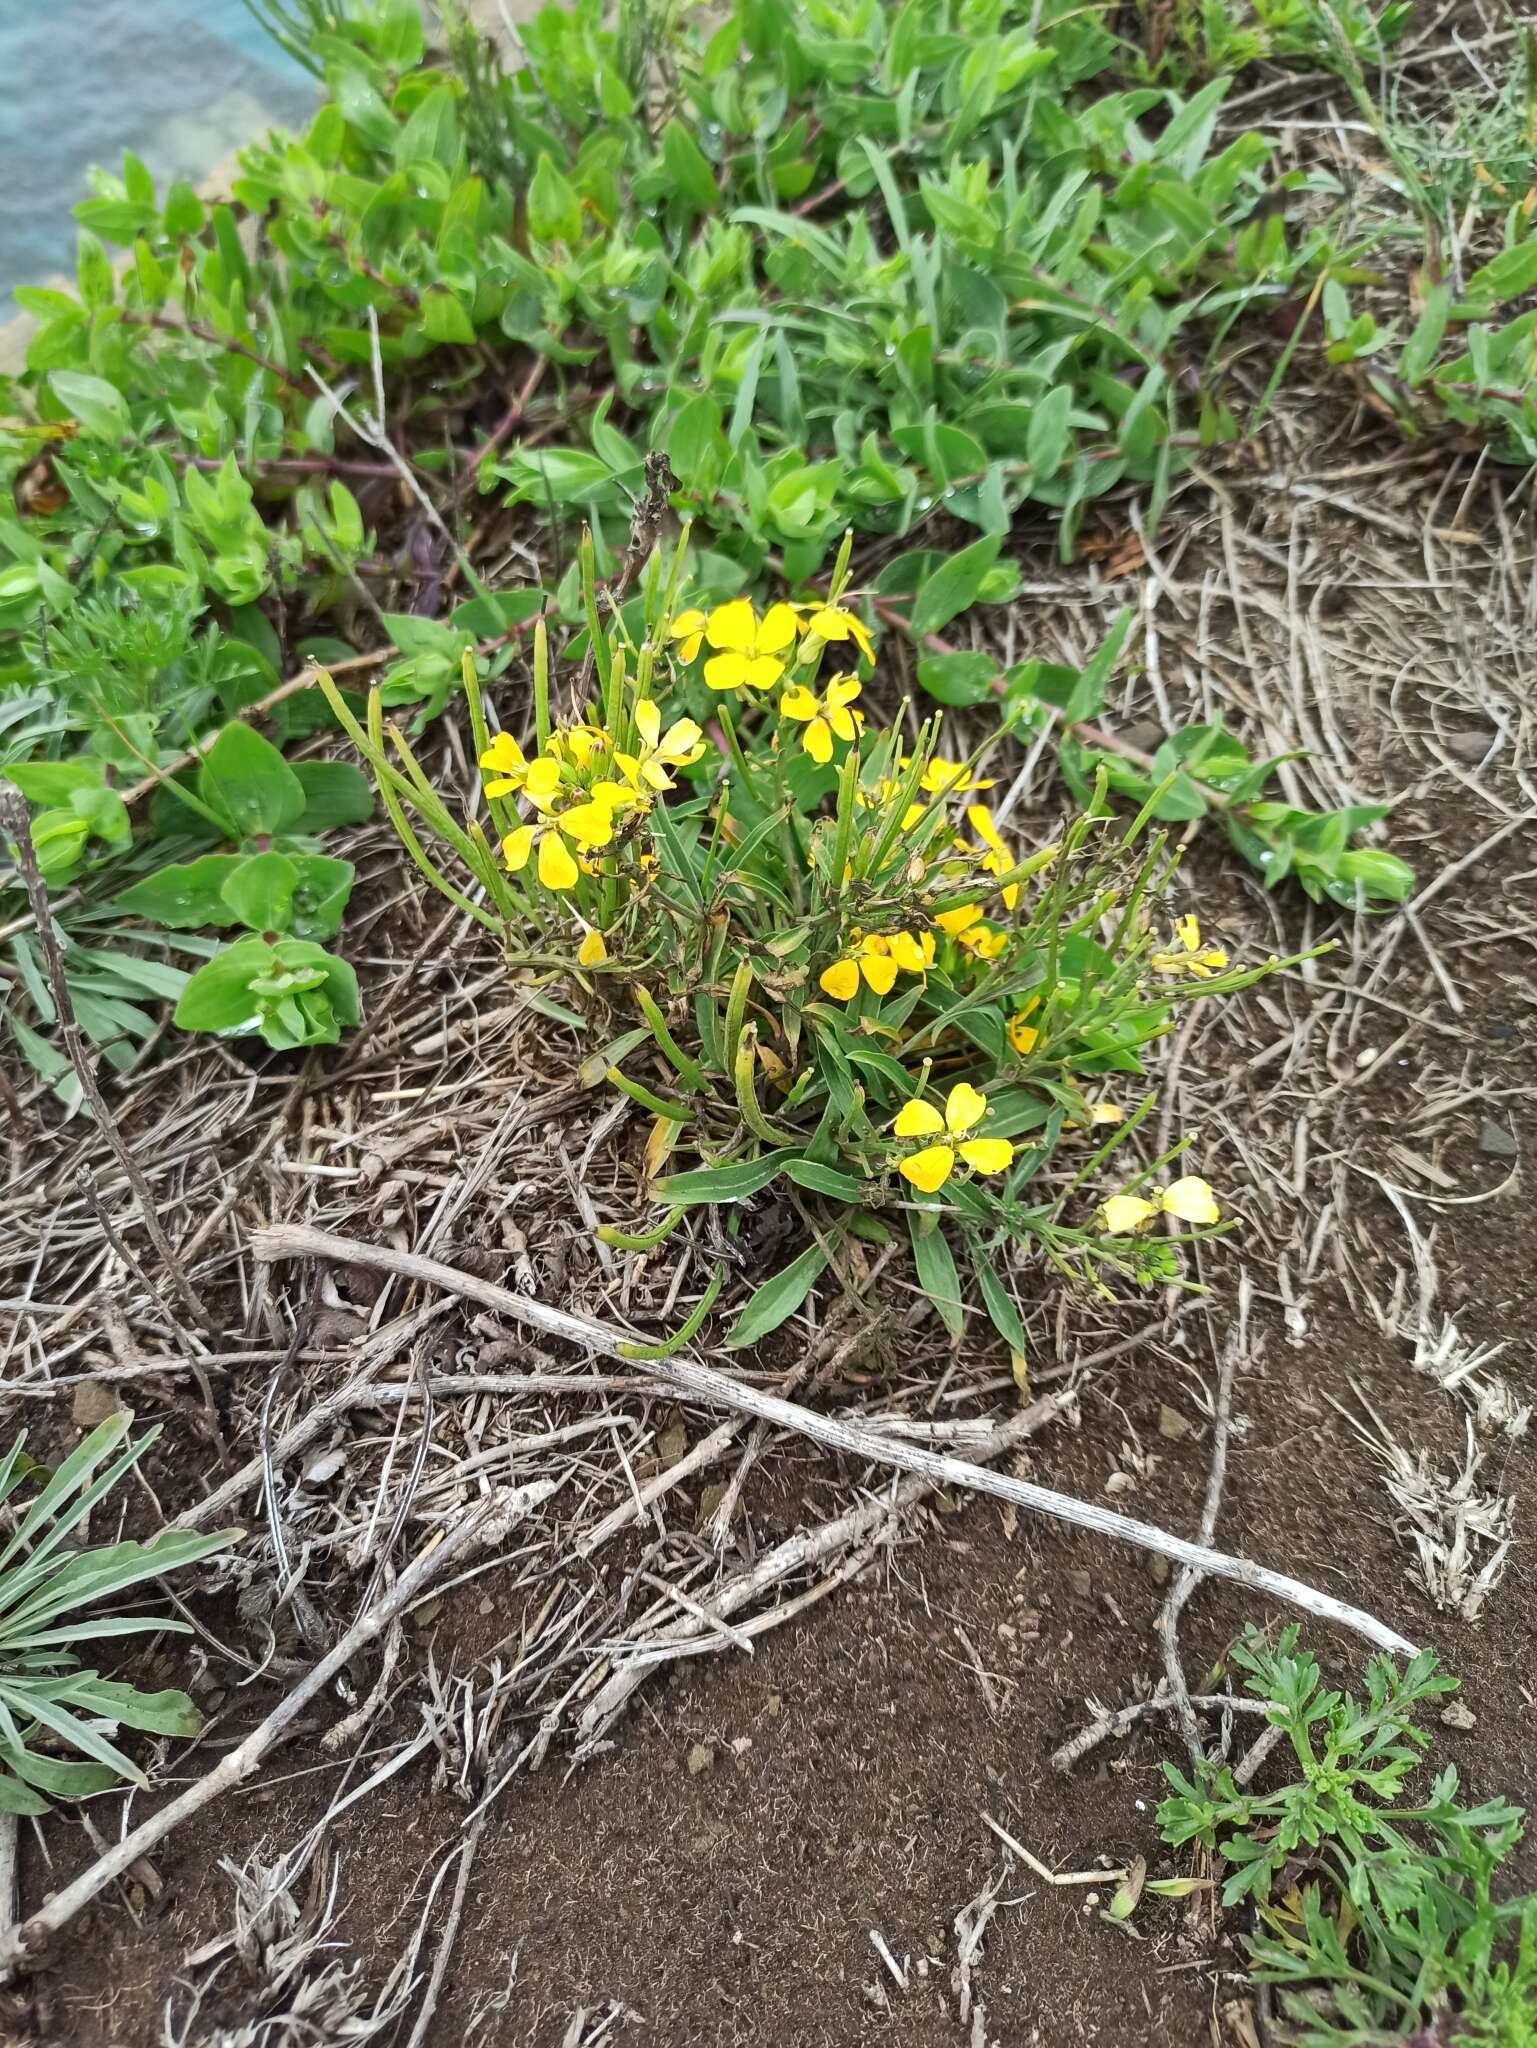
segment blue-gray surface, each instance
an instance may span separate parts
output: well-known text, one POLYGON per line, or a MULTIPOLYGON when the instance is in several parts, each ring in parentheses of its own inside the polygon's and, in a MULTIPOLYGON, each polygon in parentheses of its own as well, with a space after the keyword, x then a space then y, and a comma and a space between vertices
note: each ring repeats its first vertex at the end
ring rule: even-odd
POLYGON ((125 149, 140 156, 161 183, 179 175, 199 182, 246 140, 271 125, 301 120, 314 102, 314 83, 264 32, 240 0, 0 0, 0 313, 8 308, 11 288, 72 269, 75 231, 71 208, 86 195, 85 172, 92 164, 119 171, 125 149))

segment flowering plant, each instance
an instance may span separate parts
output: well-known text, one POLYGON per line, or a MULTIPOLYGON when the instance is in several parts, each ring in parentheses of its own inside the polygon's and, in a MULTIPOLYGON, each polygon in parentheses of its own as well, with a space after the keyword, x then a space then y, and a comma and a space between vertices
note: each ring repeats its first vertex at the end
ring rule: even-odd
POLYGON ((1058 839, 1027 849, 1015 841, 991 765, 1008 723, 964 760, 941 752, 941 718, 866 720, 876 647, 848 589, 847 543, 824 595, 759 607, 742 597, 706 609, 682 601, 687 537, 669 562, 652 554, 638 603, 601 618, 587 549, 584 676, 560 713, 545 625, 534 630, 530 730, 490 732, 476 660, 464 656, 464 684, 482 778, 484 817, 455 818, 374 701, 365 730, 333 689, 331 703, 375 769, 385 805, 428 878, 502 938, 511 971, 535 989, 559 982, 579 994, 602 1045, 583 1072, 622 1091, 649 1119, 641 1166, 661 1216, 649 1229, 603 1233, 629 1249, 652 1250, 701 1202, 737 1208, 777 1182, 803 1218, 808 1248, 755 1290, 733 1335, 748 1342, 794 1311, 850 1236, 880 1241, 905 1228, 925 1290, 956 1333, 969 1295, 958 1252, 994 1325, 1018 1353, 1025 1343, 1012 1277, 1024 1246, 1092 1285, 1115 1273, 1148 1283, 1179 1278, 1179 1240, 1149 1229, 1157 1216, 1203 1232, 1222 1223, 1211 1187, 1190 1173, 1153 1195, 1137 1192, 1146 1173, 1094 1208, 1083 1186, 1102 1177, 1153 1103, 1134 1099, 1143 1051, 1183 999, 1240 988, 1262 970, 1233 967, 1187 915, 1164 937, 1153 916, 1167 871, 1162 837, 1115 821, 1101 792, 1058 839), (422 825, 470 871, 467 894, 422 844, 422 825))

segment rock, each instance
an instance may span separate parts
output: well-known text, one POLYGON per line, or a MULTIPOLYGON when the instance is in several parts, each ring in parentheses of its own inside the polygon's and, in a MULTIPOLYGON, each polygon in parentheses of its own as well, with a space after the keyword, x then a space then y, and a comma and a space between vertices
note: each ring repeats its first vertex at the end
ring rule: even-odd
POLYGON ((1147 1563, 1147 1570, 1154 1583, 1161 1586, 1167 1583, 1171 1574, 1170 1560, 1161 1554, 1155 1553, 1149 1556, 1147 1563))
POLYGON ((1093 1586, 1091 1573, 1086 1569, 1073 1569, 1068 1572, 1067 1576, 1070 1589, 1076 1597, 1086 1599, 1092 1597, 1093 1586))
POLYGON ((1519 1156, 1519 1144, 1513 1135, 1502 1125, 1491 1119, 1482 1120, 1477 1144, 1479 1152, 1487 1156, 1498 1158, 1513 1159, 1519 1156))
POLYGON ((1462 761, 1475 763, 1481 762, 1488 753, 1493 737, 1485 732, 1472 731, 1451 735, 1446 742, 1448 751, 1462 761))
POLYGON ((1476 1717, 1468 1707, 1459 1700, 1453 1700, 1443 1711, 1439 1717, 1442 1725, 1461 1731, 1471 1730, 1476 1724, 1476 1717))
POLYGON ((1166 1404, 1160 1404, 1158 1420, 1158 1431, 1160 1436, 1171 1441, 1178 1441, 1189 1435, 1192 1425, 1180 1412, 1166 1404))
POLYGON ((783 1696, 777 1692, 769 1695, 765 1704, 765 1711, 770 1718, 778 1718, 783 1711, 783 1696))
POLYGON ((716 1760, 715 1752, 712 1747, 703 1743, 694 1743, 687 1753, 686 1764, 689 1776, 696 1777, 712 1769, 716 1760))

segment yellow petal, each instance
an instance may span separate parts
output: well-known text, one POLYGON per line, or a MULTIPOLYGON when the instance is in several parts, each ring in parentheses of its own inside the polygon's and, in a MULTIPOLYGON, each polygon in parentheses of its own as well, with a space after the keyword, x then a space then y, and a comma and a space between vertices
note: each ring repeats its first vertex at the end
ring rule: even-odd
POLYGON ((983 916, 980 904, 969 904, 938 914, 935 921, 946 935, 957 936, 983 916))
POLYGON ((953 1168, 955 1155, 949 1146, 941 1145, 927 1148, 901 1161, 899 1167, 900 1174, 922 1193, 934 1193, 948 1178, 953 1168))
POLYGON ((895 1136, 905 1138, 941 1134, 945 1127, 943 1117, 937 1107, 920 1098, 913 1098, 903 1104, 894 1121, 892 1128, 895 1136))
POLYGON ((507 774, 523 769, 526 764, 523 751, 513 736, 505 731, 494 736, 486 750, 480 757, 479 764, 481 768, 507 774))
POLYGON ((962 1160, 977 1172, 989 1174, 1005 1171, 1012 1163, 1014 1156, 1014 1146, 1008 1141, 996 1138, 980 1138, 963 1142, 958 1149, 962 1160))
POLYGON ((911 973, 922 973, 927 965, 923 948, 916 936, 910 932, 900 932, 890 936, 889 945, 891 953, 901 971, 911 973))
POLYGON ((987 1106, 986 1097, 969 1083, 960 1082, 951 1089, 946 1103, 945 1125, 952 1134, 959 1134, 973 1128, 985 1115, 987 1106))
POLYGON ((817 715, 804 729, 802 743, 804 750, 818 763, 824 765, 831 760, 834 750, 832 732, 825 718, 817 715))
POLYGON ((844 959, 835 962, 822 972, 819 978, 819 985, 828 996, 839 1002, 849 1002, 856 994, 860 984, 859 965, 852 959, 844 959))
POLYGON ((547 755, 541 755, 529 765, 526 778, 526 789, 531 799, 537 802, 548 800, 559 786, 561 777, 561 764, 547 755))
POLYGON ((1143 1227, 1156 1213, 1155 1204, 1138 1196, 1118 1195, 1107 1199, 1096 1214, 1101 1231, 1113 1236, 1131 1235, 1143 1227))
POLYGON ((636 705, 634 714, 637 731, 646 747, 654 749, 658 742, 661 728, 659 707, 651 700, 641 700, 636 705))
POLYGON ((746 599, 738 599, 719 606, 711 612, 705 626, 705 637, 713 648, 745 655, 753 649, 757 628, 756 616, 751 602, 746 599))
POLYGON ((1220 1219, 1221 1213, 1211 1188, 1205 1180, 1197 1176, 1187 1176, 1171 1184, 1159 1197, 1159 1207, 1180 1220, 1197 1225, 1216 1224, 1220 1219))
POLYGON ((1191 912, 1177 919, 1174 928, 1176 937, 1187 952, 1195 952, 1200 946, 1200 926, 1198 917, 1191 912))
POLYGON ((731 651, 712 656, 704 665, 704 679, 709 689, 724 691, 737 689, 746 682, 751 664, 748 657, 739 652, 731 651))
POLYGON ((898 970, 896 961, 883 951, 874 952, 866 950, 861 953, 859 964, 865 979, 874 992, 882 996, 889 993, 895 982, 898 970))
POLYGON ((817 696, 803 685, 794 685, 782 695, 779 708, 782 715, 798 722, 807 722, 819 716, 819 706, 817 696))
POLYGON ((767 689, 777 682, 785 671, 785 663, 777 654, 759 654, 747 659, 745 665, 744 681, 755 689, 767 689))
POLYGON ((1124 1111, 1120 1105, 1107 1101, 1102 1101, 1090 1105, 1089 1118, 1091 1125, 1112 1126, 1120 1124, 1124 1119, 1124 1111))
POLYGON ((592 801, 574 807, 562 813, 557 821, 559 829, 584 849, 607 845, 613 839, 613 810, 607 802, 592 801))
POLYGON ((553 829, 545 829, 540 837, 538 851, 538 874, 541 885, 553 891, 567 890, 576 887, 580 872, 575 860, 558 832, 553 829))
MULTIPOLYGON (((1006 848, 997 828, 990 807, 980 804, 969 805, 965 814, 968 822, 979 838, 996 853, 1006 854, 1006 848)), ((995 868, 992 872, 1000 872, 995 868)))
POLYGON ((595 929, 587 931, 580 945, 577 955, 578 964, 584 967, 591 967, 605 962, 609 956, 603 934, 595 929))
POLYGON ((1015 1051, 1026 1058, 1035 1048, 1039 1042, 1040 1036, 1039 1030, 1030 1026, 1019 1017, 1010 1020, 1008 1028, 1009 1040, 1015 1051))
POLYGON ((681 639, 702 633, 707 623, 705 614, 697 609, 687 609, 675 616, 668 630, 670 638, 681 639))
POLYGON ((516 828, 503 839, 501 848, 504 861, 510 871, 517 872, 526 866, 533 846, 534 828, 530 823, 516 828))
POLYGON ((850 710, 843 706, 829 702, 826 714, 826 722, 835 736, 846 742, 852 742, 856 737, 861 714, 850 710))
POLYGON ((799 629, 795 611, 789 604, 779 603, 769 609, 756 633, 755 648, 759 654, 775 654, 790 646, 795 639, 799 629))
POLYGON ((831 707, 837 707, 853 703, 862 693, 862 685, 855 677, 841 676, 833 679, 827 688, 825 695, 827 704, 831 707))
POLYGON ((686 766, 698 759, 704 750, 703 735, 700 727, 692 718, 684 718, 673 722, 658 744, 658 752, 669 765, 686 766))

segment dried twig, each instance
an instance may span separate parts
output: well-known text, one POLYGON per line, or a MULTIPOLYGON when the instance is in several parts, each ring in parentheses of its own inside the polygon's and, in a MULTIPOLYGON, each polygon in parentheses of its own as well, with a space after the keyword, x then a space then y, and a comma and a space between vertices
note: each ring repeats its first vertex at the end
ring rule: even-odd
MULTIPOLYGON (((760 1416, 834 1450, 925 1475, 942 1485, 982 1491, 1033 1512, 1136 1545, 1203 1573, 1222 1577, 1358 1632, 1381 1648, 1412 1653, 1412 1644, 1372 1615, 1267 1567, 1224 1554, 1088 1502, 939 1455, 858 1424, 838 1421, 738 1382, 713 1369, 681 1357, 648 1362, 650 1371, 679 1391, 708 1403, 760 1416)), ((602 1324, 558 1310, 432 1260, 303 1225, 275 1223, 254 1233, 256 1257, 268 1263, 299 1257, 324 1258, 402 1275, 452 1291, 552 1336, 599 1354, 626 1360, 625 1344, 602 1324)))

